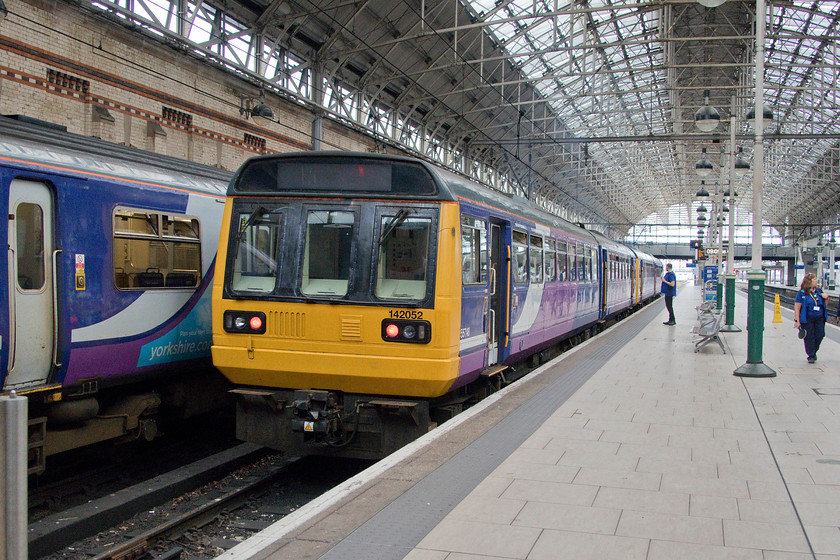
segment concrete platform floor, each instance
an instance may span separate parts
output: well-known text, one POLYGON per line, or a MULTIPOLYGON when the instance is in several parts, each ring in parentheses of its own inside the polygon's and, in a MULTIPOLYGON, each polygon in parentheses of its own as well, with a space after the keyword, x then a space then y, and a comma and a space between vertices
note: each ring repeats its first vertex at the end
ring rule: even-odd
POLYGON ((722 334, 726 354, 714 343, 694 353, 695 306, 701 302, 701 288, 683 285, 675 302, 677 326, 665 326, 666 313, 661 300, 544 367, 537 374, 477 407, 473 414, 447 424, 220 557, 225 560, 252 558, 291 559, 404 558, 408 560, 591 559, 840 559, 840 328, 830 324, 816 364, 807 364, 802 341, 796 337, 791 312, 782 310, 783 323, 773 323, 773 305, 765 306, 764 363, 778 372, 772 378, 746 378, 732 375, 747 357, 746 297, 737 297, 735 324, 745 332, 722 334), (544 400, 560 386, 563 395, 544 400))

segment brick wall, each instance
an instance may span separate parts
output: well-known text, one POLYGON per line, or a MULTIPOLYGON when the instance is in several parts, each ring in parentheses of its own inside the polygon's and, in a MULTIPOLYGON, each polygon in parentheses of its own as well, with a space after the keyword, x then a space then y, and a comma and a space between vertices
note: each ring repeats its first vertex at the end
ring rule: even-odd
MULTIPOLYGON (((236 169, 246 158, 263 153, 310 150, 313 114, 304 108, 267 93, 265 99, 279 122, 262 127, 240 114, 242 96, 255 98, 260 93, 254 86, 172 48, 67 3, 48 0, 5 0, 9 13, 0 19, 0 114, 21 114, 66 126, 74 132, 227 169, 236 169)), ((323 148, 365 151, 374 147, 374 141, 337 123, 325 120, 323 148)))

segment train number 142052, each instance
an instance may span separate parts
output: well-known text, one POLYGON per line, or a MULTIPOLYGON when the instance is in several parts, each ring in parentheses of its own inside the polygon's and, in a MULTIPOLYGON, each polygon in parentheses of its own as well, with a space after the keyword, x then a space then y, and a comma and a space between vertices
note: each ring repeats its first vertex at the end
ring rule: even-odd
POLYGON ((423 312, 414 310, 389 310, 389 317, 395 319, 423 320, 423 312))

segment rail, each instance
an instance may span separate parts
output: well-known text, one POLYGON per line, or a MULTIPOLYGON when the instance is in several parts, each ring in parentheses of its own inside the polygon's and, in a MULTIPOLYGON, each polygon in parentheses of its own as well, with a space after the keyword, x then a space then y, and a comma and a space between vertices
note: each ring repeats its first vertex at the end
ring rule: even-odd
POLYGON ((95 557, 90 560, 132 560, 145 554, 162 541, 173 540, 192 528, 204 525, 224 512, 234 510, 245 504, 254 494, 258 493, 278 479, 290 465, 297 461, 299 457, 291 457, 264 476, 243 486, 236 488, 224 495, 189 511, 133 538, 123 543, 118 544, 95 557))

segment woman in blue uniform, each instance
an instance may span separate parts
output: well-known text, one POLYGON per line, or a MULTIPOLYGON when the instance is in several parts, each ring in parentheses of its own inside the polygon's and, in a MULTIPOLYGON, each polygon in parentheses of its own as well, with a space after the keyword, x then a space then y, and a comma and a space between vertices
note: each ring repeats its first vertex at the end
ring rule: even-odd
POLYGON ((805 328, 806 334, 804 338, 804 342, 808 363, 815 363, 817 359, 817 353, 825 333, 825 325, 827 318, 827 301, 829 296, 821 291, 815 274, 808 273, 804 278, 795 301, 795 328, 805 328))

